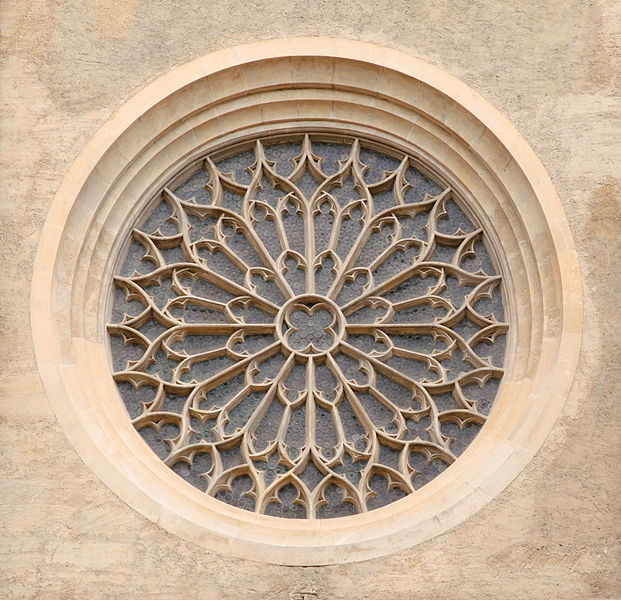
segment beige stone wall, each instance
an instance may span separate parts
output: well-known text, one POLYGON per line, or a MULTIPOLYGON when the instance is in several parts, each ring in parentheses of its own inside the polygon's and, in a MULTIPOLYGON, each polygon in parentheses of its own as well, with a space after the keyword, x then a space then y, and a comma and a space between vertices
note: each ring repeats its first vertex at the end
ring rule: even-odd
POLYGON ((615 0, 588 3, 581 0, 525 2, 343 1, 339 3, 207 1, 178 3, 95 0, 91 2, 5 2, 2 11, 2 129, 0 141, 3 189, 0 205, 1 297, 4 354, 0 417, 3 476, 0 480, 0 535, 2 595, 11 598, 290 598, 291 594, 313 586, 321 599, 352 598, 615 598, 621 596, 619 541, 620 450, 621 346, 620 302, 621 206, 618 175, 621 158, 621 38, 621 9, 615 0), (29 278, 45 213, 66 171, 87 140, 124 101, 174 66, 220 48, 254 40, 296 35, 325 35, 364 40, 409 52, 454 74, 489 100, 517 126, 545 164, 565 207, 578 252, 584 286, 584 343, 576 380, 562 416, 543 448, 515 481, 479 513, 452 530, 415 548, 373 561, 322 568, 286 568, 224 558, 171 535, 133 511, 100 482, 75 454, 55 419, 36 370, 28 320, 29 278))

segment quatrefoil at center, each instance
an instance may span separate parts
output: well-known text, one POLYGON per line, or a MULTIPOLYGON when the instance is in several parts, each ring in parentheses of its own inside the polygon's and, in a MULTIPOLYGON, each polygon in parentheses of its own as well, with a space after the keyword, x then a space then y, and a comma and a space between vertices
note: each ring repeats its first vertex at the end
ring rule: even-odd
POLYGON ((282 308, 277 318, 277 330, 286 348, 297 354, 306 356, 321 355, 334 349, 342 339, 345 328, 345 319, 340 309, 333 301, 321 296, 311 294, 307 294, 290 299, 282 308))

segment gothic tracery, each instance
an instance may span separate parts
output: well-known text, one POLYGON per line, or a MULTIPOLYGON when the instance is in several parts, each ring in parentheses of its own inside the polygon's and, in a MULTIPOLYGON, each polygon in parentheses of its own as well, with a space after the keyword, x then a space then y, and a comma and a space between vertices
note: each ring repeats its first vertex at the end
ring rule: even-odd
POLYGON ((358 139, 336 144, 306 135, 290 142, 257 141, 253 148, 224 159, 203 158, 183 184, 165 188, 132 234, 128 254, 115 280, 111 336, 114 377, 136 429, 166 464, 194 486, 231 505, 270 515, 294 518, 322 518, 344 516, 377 508, 413 492, 454 462, 484 424, 501 379, 506 329, 500 291, 501 281, 486 250, 484 231, 465 213, 450 187, 441 187, 421 172, 411 157, 373 149, 358 139))

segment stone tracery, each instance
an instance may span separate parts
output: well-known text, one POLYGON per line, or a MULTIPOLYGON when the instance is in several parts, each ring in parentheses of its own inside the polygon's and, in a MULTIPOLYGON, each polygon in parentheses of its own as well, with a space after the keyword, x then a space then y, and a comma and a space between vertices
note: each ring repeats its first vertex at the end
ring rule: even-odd
POLYGON ((486 251, 483 231, 462 209, 451 188, 441 187, 421 172, 412 158, 390 151, 379 151, 356 139, 336 144, 306 136, 284 143, 257 141, 254 148, 222 160, 206 157, 183 183, 165 188, 144 222, 133 230, 128 255, 117 277, 111 333, 114 377, 136 428, 159 456, 180 476, 217 498, 241 508, 282 517, 320 518, 350 515, 388 504, 424 485, 456 459, 484 423, 502 376, 506 328, 500 294, 501 282, 486 251))

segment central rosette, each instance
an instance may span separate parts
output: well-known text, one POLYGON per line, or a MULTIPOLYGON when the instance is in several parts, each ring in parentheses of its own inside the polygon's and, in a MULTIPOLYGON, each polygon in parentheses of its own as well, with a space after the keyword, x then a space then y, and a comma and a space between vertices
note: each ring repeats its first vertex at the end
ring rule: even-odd
POLYGON ((345 326, 345 319, 339 307, 332 301, 322 296, 310 294, 305 294, 290 299, 281 309, 277 318, 277 332, 285 346, 294 353, 308 356, 322 354, 328 352, 336 347, 342 338, 345 326))

